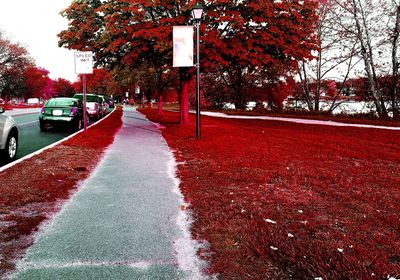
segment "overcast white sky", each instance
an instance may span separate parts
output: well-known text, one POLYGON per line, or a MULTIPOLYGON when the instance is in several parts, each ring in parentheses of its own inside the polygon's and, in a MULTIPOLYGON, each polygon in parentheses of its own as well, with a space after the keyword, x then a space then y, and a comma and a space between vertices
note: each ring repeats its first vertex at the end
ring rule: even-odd
POLYGON ((59 12, 68 7, 73 0, 0 0, 0 28, 11 41, 15 43, 18 42, 27 48, 30 54, 35 60, 37 65, 50 71, 50 77, 54 79, 59 78, 63 78, 71 81, 75 81, 77 76, 74 69, 74 52, 58 47, 58 39, 57 34, 62 30, 67 28, 68 21, 60 16, 59 12))

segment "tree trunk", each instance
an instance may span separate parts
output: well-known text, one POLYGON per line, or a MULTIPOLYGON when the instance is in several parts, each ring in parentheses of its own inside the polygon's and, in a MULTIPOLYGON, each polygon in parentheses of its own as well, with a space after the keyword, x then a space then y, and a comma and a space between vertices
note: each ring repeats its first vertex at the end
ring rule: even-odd
POLYGON ((245 97, 241 88, 237 88, 234 92, 234 101, 235 109, 243 110, 246 109, 247 102, 245 101, 245 97))
POLYGON ((318 32, 317 30, 318 37, 318 44, 319 48, 318 53, 317 67, 316 70, 317 78, 316 82, 317 84, 317 88, 315 94, 315 98, 314 107, 315 111, 319 111, 320 109, 320 98, 321 90, 322 78, 321 74, 322 68, 322 51, 323 51, 321 42, 322 32, 322 23, 318 23, 318 32))
POLYGON ((190 80, 183 80, 182 82, 180 98, 180 124, 188 124, 189 122, 189 90, 190 80))
POLYGON ((396 9, 396 17, 395 26, 393 31, 392 48, 392 82, 390 88, 389 93, 391 100, 392 110, 394 119, 400 119, 400 114, 397 102, 398 99, 397 94, 398 71, 399 67, 399 63, 397 57, 397 51, 400 32, 400 4, 396 9))
MULTIPOLYGON (((371 95, 372 95, 375 106, 378 113, 379 117, 383 118, 387 117, 387 113, 385 108, 382 104, 382 100, 381 95, 376 82, 376 79, 374 79, 374 65, 370 62, 372 62, 372 53, 367 52, 367 47, 364 41, 364 35, 363 30, 361 27, 360 20, 358 16, 358 6, 355 0, 353 0, 353 16, 356 24, 357 32, 357 37, 360 43, 361 48, 361 52, 364 63, 368 81, 369 81, 369 87, 371 95)), ((360 19, 365 21, 365 18, 360 19)), ((367 41, 371 39, 367 38, 367 41)))
POLYGON ((152 93, 151 89, 147 89, 146 94, 148 108, 151 108, 152 107, 151 103, 152 93))
POLYGON ((158 99, 158 114, 161 115, 163 114, 163 99, 162 94, 159 94, 158 99))
POLYGON ((233 102, 235 105, 235 109, 246 109, 247 102, 247 98, 246 94, 243 80, 244 80, 242 69, 239 67, 232 72, 231 80, 235 82, 231 85, 233 89, 233 94, 232 98, 233 102))
POLYGON ((301 66, 301 67, 298 68, 299 77, 300 79, 300 83, 302 91, 303 96, 305 100, 309 111, 313 111, 313 105, 311 99, 311 95, 310 90, 307 73, 305 65, 305 61, 304 60, 300 62, 301 66))
POLYGON ((187 68, 180 68, 179 70, 180 84, 180 118, 179 120, 180 124, 188 124, 189 122, 189 90, 191 81, 193 77, 187 68))

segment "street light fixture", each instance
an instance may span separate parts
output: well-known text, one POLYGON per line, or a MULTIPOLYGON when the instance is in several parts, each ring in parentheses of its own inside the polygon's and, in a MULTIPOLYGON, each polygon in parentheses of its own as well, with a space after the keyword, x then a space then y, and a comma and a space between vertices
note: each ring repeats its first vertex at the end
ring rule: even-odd
POLYGON ((197 3, 193 8, 192 11, 192 15, 193 19, 199 21, 201 20, 204 8, 202 5, 197 3))
POLYGON ((200 24, 204 8, 201 4, 197 4, 193 7, 192 12, 192 16, 195 24, 196 30, 196 138, 199 139, 201 138, 200 117, 200 58, 199 60, 200 53, 199 47, 200 29, 200 24))

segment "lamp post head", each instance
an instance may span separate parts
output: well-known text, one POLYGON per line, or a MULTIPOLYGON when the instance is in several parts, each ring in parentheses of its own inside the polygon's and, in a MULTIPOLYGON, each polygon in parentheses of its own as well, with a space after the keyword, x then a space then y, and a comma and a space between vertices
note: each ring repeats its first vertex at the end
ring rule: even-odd
POLYGON ((204 8, 201 4, 198 3, 193 7, 192 12, 192 16, 195 21, 199 21, 201 20, 204 8))

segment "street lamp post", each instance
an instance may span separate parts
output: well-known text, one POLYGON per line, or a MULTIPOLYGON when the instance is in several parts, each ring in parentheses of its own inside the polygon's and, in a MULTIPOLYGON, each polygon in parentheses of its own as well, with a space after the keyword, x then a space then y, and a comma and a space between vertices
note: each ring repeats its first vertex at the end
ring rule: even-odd
POLYGON ((200 55, 200 51, 199 46, 200 42, 199 37, 200 39, 200 25, 201 19, 203 12, 204 9, 202 5, 198 4, 197 4, 193 7, 192 12, 192 16, 195 24, 196 30, 196 138, 199 139, 201 138, 200 116, 200 61, 199 57, 200 55))

